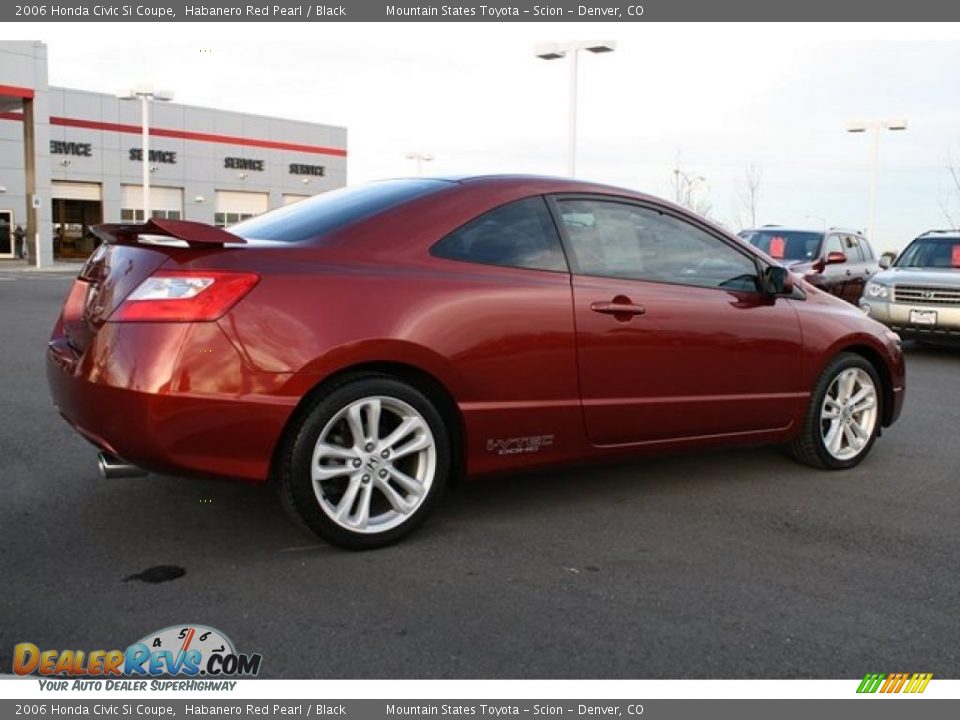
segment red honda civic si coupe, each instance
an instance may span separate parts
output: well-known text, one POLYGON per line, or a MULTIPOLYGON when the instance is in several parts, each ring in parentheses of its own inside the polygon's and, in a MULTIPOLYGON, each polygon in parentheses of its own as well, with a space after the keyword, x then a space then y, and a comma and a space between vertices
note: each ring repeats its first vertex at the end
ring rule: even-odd
POLYGON ((101 225, 93 231, 103 240, 74 283, 49 343, 48 378, 54 400, 66 420, 101 450, 100 469, 107 477, 146 471, 223 476, 277 484, 286 505, 318 535, 345 548, 370 548, 398 540, 424 521, 452 477, 659 451, 748 443, 784 443, 801 462, 828 469, 849 468, 864 459, 878 434, 900 414, 904 393, 904 365, 898 336, 849 305, 795 278, 761 252, 680 207, 631 191, 565 179, 495 176, 455 179, 402 179, 330 192, 223 229, 192 222, 154 220, 138 225, 101 225))

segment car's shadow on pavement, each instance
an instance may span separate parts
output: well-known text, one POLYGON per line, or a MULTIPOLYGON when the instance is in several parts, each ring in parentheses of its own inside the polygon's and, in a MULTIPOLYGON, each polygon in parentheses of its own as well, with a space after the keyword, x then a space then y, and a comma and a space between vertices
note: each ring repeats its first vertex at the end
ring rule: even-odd
MULTIPOLYGON (((98 476, 91 457, 82 470, 52 480, 72 496, 69 512, 81 514, 88 531, 73 539, 73 550, 83 550, 82 557, 104 561, 115 553, 125 559, 121 565, 111 558, 120 580, 158 565, 180 565, 179 554, 195 558, 199 548, 205 563, 229 565, 256 563, 278 553, 342 553, 314 536, 283 510, 272 487, 238 482, 152 475, 142 478, 104 480, 98 476)), ((734 491, 736 485, 763 486, 801 475, 819 475, 816 471, 795 465, 777 448, 752 448, 614 462, 601 465, 513 473, 460 480, 451 487, 430 521, 403 543, 427 544, 456 542, 463 537, 513 530, 520 533, 533 522, 585 524, 609 507, 642 506, 698 488, 724 488, 724 492, 734 491), (781 478, 771 475, 771 464, 781 478)), ((24 511, 22 519, 29 522, 35 512, 51 519, 51 512, 42 508, 24 511)))
POLYGON ((946 343, 916 342, 918 341, 905 341, 903 347, 908 359, 912 356, 938 358, 955 358, 960 359, 960 342, 946 343))

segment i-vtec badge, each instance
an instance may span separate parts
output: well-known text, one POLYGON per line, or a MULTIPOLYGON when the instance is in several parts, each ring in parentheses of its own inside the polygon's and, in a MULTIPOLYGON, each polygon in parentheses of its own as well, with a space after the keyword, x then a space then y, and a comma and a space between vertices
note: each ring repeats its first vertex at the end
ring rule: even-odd
POLYGON ((554 445, 554 434, 542 435, 509 438, 503 439, 488 439, 486 447, 487 451, 499 455, 508 455, 537 452, 546 447, 554 445))

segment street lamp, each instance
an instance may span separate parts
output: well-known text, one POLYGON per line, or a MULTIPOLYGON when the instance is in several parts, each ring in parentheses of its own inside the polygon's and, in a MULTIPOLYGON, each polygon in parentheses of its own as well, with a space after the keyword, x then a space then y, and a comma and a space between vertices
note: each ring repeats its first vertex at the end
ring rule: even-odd
POLYGON ((553 42, 537 45, 535 49, 535 56, 544 60, 554 60, 569 56, 569 98, 568 121, 568 176, 574 177, 576 169, 576 134, 577 112, 578 56, 579 51, 584 50, 594 53, 601 53, 612 52, 616 47, 616 43, 612 41, 573 41, 562 43, 553 42))
POLYGON ((139 100, 141 104, 142 148, 142 196, 144 223, 151 218, 150 195, 149 134, 149 104, 150 100, 165 102, 173 100, 173 92, 154 90, 148 86, 139 86, 129 91, 117 95, 120 100, 139 100))
POLYGON ((416 164, 416 173, 419 177, 422 172, 422 162, 430 162, 434 160, 434 156, 432 154, 418 151, 406 154, 406 159, 411 160, 415 160, 416 164))
POLYGON ((892 131, 902 131, 907 129, 907 120, 902 118, 888 119, 852 122, 848 124, 846 130, 850 133, 863 133, 869 131, 873 133, 871 168, 869 196, 869 210, 867 236, 873 243, 878 241, 874 236, 876 228, 877 183, 878 169, 880 132, 884 129, 892 131))

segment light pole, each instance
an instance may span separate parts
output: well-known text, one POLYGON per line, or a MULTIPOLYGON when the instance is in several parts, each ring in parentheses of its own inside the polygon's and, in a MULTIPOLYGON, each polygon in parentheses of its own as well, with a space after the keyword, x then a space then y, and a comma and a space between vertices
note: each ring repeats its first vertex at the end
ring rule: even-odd
POLYGON ((406 155, 406 159, 412 160, 416 160, 416 173, 419 177, 422 172, 422 162, 429 162, 434 160, 434 156, 432 154, 418 151, 414 152, 411 152, 406 155))
POLYGON ((552 42, 538 45, 535 49, 536 57, 546 60, 554 60, 569 56, 569 95, 568 118, 568 176, 573 177, 576 172, 576 136, 577 114, 578 58, 578 54, 582 49, 594 53, 601 53, 612 52, 616 47, 616 43, 612 41, 572 41, 562 43, 552 42))
POLYGON ((902 118, 852 122, 847 125, 847 132, 854 133, 872 132, 873 136, 871 162, 871 168, 869 192, 869 210, 867 236, 870 241, 877 242, 875 235, 876 225, 877 187, 880 133, 884 129, 895 131, 902 131, 907 129, 907 120, 902 118))
POLYGON ((149 104, 150 100, 167 102, 173 100, 173 93, 168 91, 156 91, 147 86, 140 86, 117 96, 122 100, 140 100, 141 106, 142 148, 142 198, 144 222, 148 221, 151 217, 150 194, 149 125, 149 104))

